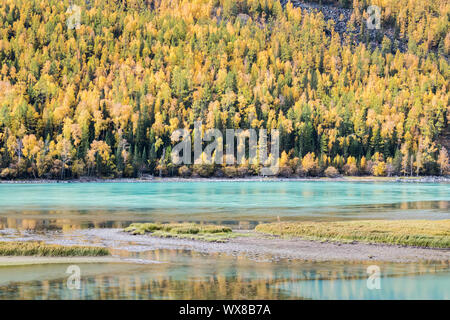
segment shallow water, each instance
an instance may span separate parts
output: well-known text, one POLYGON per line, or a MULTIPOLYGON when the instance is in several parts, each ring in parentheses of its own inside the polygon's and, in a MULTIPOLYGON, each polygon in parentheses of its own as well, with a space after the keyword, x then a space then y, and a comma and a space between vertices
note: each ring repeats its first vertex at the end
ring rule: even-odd
MULTIPOLYGON (((134 221, 192 221, 229 224, 238 229, 250 229, 260 222, 301 220, 386 219, 450 219, 450 184, 334 182, 293 182, 213 182, 42 184, 0 184, 0 241, 13 236, 20 230, 33 239, 56 231, 63 236, 76 229, 97 228, 120 228, 134 221)), ((125 258, 144 259, 148 264, 129 263, 123 264, 81 264, 81 290, 69 290, 67 286, 67 264, 12 267, 0 267, 0 299, 280 299, 450 299, 450 273, 448 263, 372 263, 381 267, 380 290, 368 290, 367 285, 369 263, 353 262, 324 262, 316 263, 305 261, 260 259, 256 261, 247 255, 209 254, 175 249, 157 249, 143 252, 120 251, 115 253, 125 258)))
POLYGON ((8 267, 0 267, 0 299, 240 299, 450 299, 449 287, 448 264, 404 264, 378 263, 381 272, 380 289, 370 290, 367 286, 367 268, 371 263, 349 262, 327 262, 289 261, 285 260, 271 261, 251 260, 243 256, 234 257, 224 254, 203 254, 190 251, 176 250, 155 250, 150 252, 125 254, 129 257, 162 262, 158 264, 126 264, 96 263, 79 265, 81 272, 80 290, 68 289, 67 282, 69 276, 66 272, 69 264, 8 267))

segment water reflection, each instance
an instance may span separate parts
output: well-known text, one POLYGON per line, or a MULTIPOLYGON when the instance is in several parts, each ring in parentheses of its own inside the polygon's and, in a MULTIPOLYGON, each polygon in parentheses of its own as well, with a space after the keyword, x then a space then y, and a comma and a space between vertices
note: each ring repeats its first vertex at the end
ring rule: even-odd
POLYGON ((446 300, 450 299, 450 278, 448 273, 446 274, 428 274, 420 276, 384 277, 380 278, 380 289, 367 290, 367 279, 346 279, 315 281, 302 281, 286 282, 281 284, 277 284, 276 288, 292 295, 301 295, 305 298, 325 300, 334 299, 346 300, 353 299, 364 300, 385 299, 408 300, 446 300))
POLYGON ((189 214, 173 211, 169 208, 162 210, 34 210, 3 210, 0 214, 0 229, 10 228, 14 229, 39 231, 48 230, 57 230, 61 231, 78 229, 97 228, 123 228, 133 222, 143 221, 148 222, 178 222, 187 221, 199 223, 212 223, 229 225, 236 229, 247 230, 252 229, 260 222, 274 222, 277 216, 288 221, 327 221, 353 219, 450 219, 450 201, 415 201, 410 202, 387 204, 377 204, 330 207, 290 208, 282 207, 266 209, 244 208, 238 210, 218 212, 218 208, 210 208, 215 213, 199 211, 194 211, 189 214))
MULTIPOLYGON (((326 221, 352 219, 450 219, 450 184, 416 184, 328 182, 191 182, 175 183, 129 184, 125 183, 94 184, 0 185, 0 239, 26 234, 52 237, 61 233, 65 236, 73 230, 95 228, 122 228, 135 221, 158 222, 183 222, 188 221, 229 225, 235 229, 252 230, 258 223, 274 221, 279 217, 283 221, 326 221)), ((114 251, 120 257, 162 262, 158 264, 82 264, 82 290, 67 290, 67 265, 40 265, 17 267, 0 267, 0 299, 267 299, 324 299, 333 298, 356 299, 375 298, 394 299, 416 297, 413 293, 422 292, 426 298, 448 299, 450 273, 448 263, 434 264, 419 263, 411 264, 380 264, 383 278, 382 290, 375 294, 368 292, 364 285, 367 278, 367 264, 356 262, 340 262, 275 261, 265 262, 263 256, 256 261, 244 256, 234 256, 223 254, 203 254, 191 251, 162 249, 138 253, 114 251)))
MULTIPOLYGON (((88 264, 80 265, 82 273, 81 290, 69 290, 66 285, 67 277, 66 270, 68 265, 26 266, 12 268, 8 267, 0 268, 0 299, 6 299, 304 299, 328 299, 332 298, 353 299, 370 298, 374 293, 365 287, 367 263, 353 262, 329 262, 325 263, 283 260, 276 262, 253 261, 243 256, 234 257, 224 254, 207 255, 190 251, 161 249, 142 253, 121 252, 122 256, 160 261, 160 264, 88 264)), ((377 297, 387 299, 407 298, 414 295, 410 292, 420 287, 427 297, 442 299, 449 296, 449 263, 431 264, 379 264, 382 271, 382 290, 377 291, 377 297)))

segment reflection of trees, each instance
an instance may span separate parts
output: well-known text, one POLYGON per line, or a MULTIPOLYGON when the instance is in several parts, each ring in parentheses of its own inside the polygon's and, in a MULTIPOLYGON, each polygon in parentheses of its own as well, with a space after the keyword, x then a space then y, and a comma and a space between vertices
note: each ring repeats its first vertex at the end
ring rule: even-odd
POLYGON ((201 279, 192 281, 178 280, 161 276, 151 279, 146 279, 131 275, 123 276, 116 277, 102 276, 87 277, 83 278, 83 286, 81 292, 65 289, 65 280, 37 281, 26 285, 18 283, 13 284, 5 288, 0 286, 0 298, 15 299, 69 299, 73 298, 90 299, 218 299, 222 298, 231 299, 255 298, 266 299, 289 298, 282 295, 279 289, 269 288, 275 282, 270 279, 266 279, 246 281, 240 281, 239 277, 232 277, 226 278, 222 276, 201 279))
MULTIPOLYGON (((229 225, 236 229, 247 230, 252 229, 259 223, 271 221, 275 221, 274 211, 283 219, 286 208, 280 208, 270 208, 270 212, 245 210, 237 215, 232 215, 228 212, 214 212, 214 214, 205 213, 200 208, 198 212, 192 212, 188 215, 167 209, 162 210, 156 209, 143 211, 135 210, 78 210, 74 209, 60 210, 10 210, 2 213, 0 220, 0 228, 14 228, 40 231, 49 230, 67 230, 93 228, 123 228, 134 222, 190 222, 229 225)), ((398 203, 382 204, 354 205, 343 206, 337 209, 327 208, 326 215, 320 214, 316 216, 294 216, 289 213, 289 220, 296 221, 313 220, 340 220, 344 214, 348 218, 350 213, 361 212, 368 214, 379 212, 392 212, 410 210, 432 210, 447 211, 450 207, 450 201, 407 201, 398 203)), ((323 209, 318 208, 316 212, 321 213, 323 209)))
POLYGON ((176 219, 158 219, 154 220, 148 217, 135 218, 131 212, 127 215, 124 211, 117 216, 108 211, 76 211, 72 210, 69 212, 63 213, 59 211, 47 211, 44 213, 40 211, 24 211, 19 214, 9 214, 9 217, 0 217, 0 229, 10 228, 14 229, 39 231, 52 230, 67 231, 79 229, 98 228, 124 228, 133 222, 174 222, 179 223, 186 222, 193 222, 203 224, 211 224, 230 225, 236 229, 248 230, 252 229, 256 226, 257 222, 253 221, 225 221, 221 220, 213 221, 209 220, 205 221, 190 220, 188 221, 184 218, 176 219))
POLYGON ((102 219, 96 219, 89 221, 85 221, 78 218, 73 219, 63 217, 59 218, 10 218, 0 217, 0 229, 12 228, 13 229, 26 230, 41 231, 52 230, 67 231, 79 229, 98 228, 123 228, 129 225, 132 221, 110 221, 102 219))
MULTIPOLYGON (((218 253, 207 255, 193 251, 163 249, 141 253, 121 252, 122 257, 135 258, 144 258, 150 260, 166 261, 169 263, 132 266, 118 270, 106 266, 104 273, 96 275, 87 275, 82 277, 82 291, 66 290, 66 274, 61 279, 14 283, 0 288, 0 298, 21 299, 32 299, 36 298, 51 299, 199 299, 298 299, 318 290, 325 290, 322 280, 333 280, 326 286, 327 290, 333 290, 333 283, 337 283, 340 279, 367 279, 366 268, 369 264, 363 264, 359 262, 330 262, 326 263, 285 261, 275 262, 256 262, 240 256, 236 257, 218 253)), ((423 274, 448 270, 448 262, 439 264, 380 264, 383 276, 392 276, 410 274, 423 274)), ((345 297, 358 288, 352 283, 334 291, 345 297)), ((407 288, 399 288, 404 292, 407 288)))

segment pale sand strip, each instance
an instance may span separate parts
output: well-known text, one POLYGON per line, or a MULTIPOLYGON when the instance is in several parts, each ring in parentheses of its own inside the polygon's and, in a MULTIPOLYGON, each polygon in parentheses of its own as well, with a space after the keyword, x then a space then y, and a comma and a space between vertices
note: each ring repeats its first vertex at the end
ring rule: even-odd
POLYGON ((44 264, 72 264, 95 263, 129 263, 131 262, 114 257, 54 257, 32 256, 0 256, 0 267, 5 266, 16 266, 44 264))

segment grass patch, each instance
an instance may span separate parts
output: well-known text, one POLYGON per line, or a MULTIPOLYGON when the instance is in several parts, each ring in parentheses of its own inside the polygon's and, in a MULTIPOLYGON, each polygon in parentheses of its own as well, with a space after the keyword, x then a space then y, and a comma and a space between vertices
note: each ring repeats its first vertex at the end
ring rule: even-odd
POLYGON ((450 248, 450 220, 365 220, 361 221, 321 222, 271 223, 258 225, 255 230, 259 232, 284 236, 292 236, 327 241, 356 241, 374 243, 381 243, 412 246, 436 248, 450 248))
POLYGON ((134 223, 123 230, 135 235, 143 235, 147 233, 157 237, 168 238, 174 238, 198 240, 213 242, 225 242, 229 239, 238 235, 233 233, 231 228, 218 225, 201 225, 193 223, 170 223, 166 224, 150 223, 134 223))
POLYGON ((53 244, 46 244, 42 242, 28 241, 14 241, 8 242, 0 242, 0 256, 37 256, 60 257, 100 256, 111 255, 108 249, 100 247, 78 246, 64 246, 53 244))

